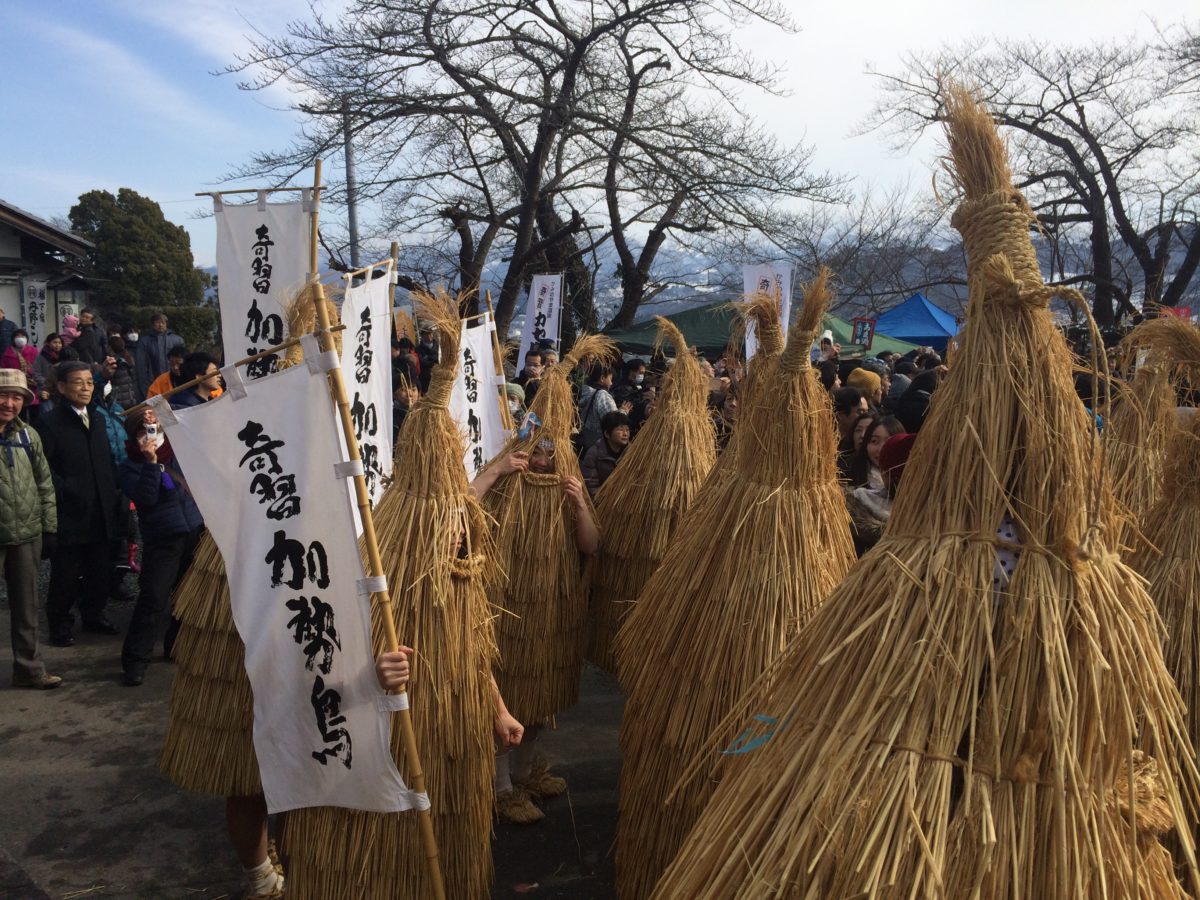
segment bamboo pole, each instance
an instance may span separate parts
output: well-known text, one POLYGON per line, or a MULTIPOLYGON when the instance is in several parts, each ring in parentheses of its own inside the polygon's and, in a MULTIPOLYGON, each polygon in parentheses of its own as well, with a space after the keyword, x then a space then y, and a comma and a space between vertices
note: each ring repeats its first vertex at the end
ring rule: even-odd
MULTIPOLYGON (((502 386, 498 390, 502 421, 506 429, 511 433, 514 425, 508 406, 506 388, 502 386)), ((503 354, 498 339, 498 332, 494 328, 491 332, 494 356, 494 364, 497 374, 503 375, 503 354)), ((492 316, 493 324, 495 319, 490 291, 485 291, 485 300, 487 307, 487 313, 492 316)))
MULTIPOLYGON (((315 167, 310 252, 310 276, 318 326, 318 338, 323 352, 332 348, 330 321, 318 275, 317 253, 318 202, 320 195, 321 160, 316 160, 315 167)), ((383 577, 384 573, 364 474, 354 475, 356 501, 363 529, 363 538, 367 551, 370 577, 383 577)), ((335 367, 329 374, 329 383, 337 406, 350 462, 361 460, 360 449, 349 411, 350 405, 340 367, 335 367)), ((418 810, 417 815, 435 900, 445 900, 445 889, 438 857, 438 850, 430 809, 418 810)), ((397 712, 401 729, 405 755, 411 768, 412 789, 421 795, 426 793, 425 780, 409 709, 397 712)), ((371 602, 379 606, 389 648, 393 652, 399 649, 390 592, 386 586, 383 590, 372 593, 371 602)), ((407 692, 402 686, 400 693, 407 692)))
MULTIPOLYGON (((394 282, 389 297, 389 319, 391 326, 391 340, 398 340, 397 329, 397 321, 395 313, 396 305, 396 285, 394 282)), ((398 259, 398 242, 393 240, 390 244, 389 255, 393 265, 393 280, 395 281, 397 271, 398 259)), ((393 446, 393 454, 395 449, 393 446)))
POLYGON ((351 278, 388 264, 390 262, 395 262, 395 258, 390 255, 383 260, 358 268, 343 271, 343 277, 351 278))
MULTIPOLYGON (((234 189, 219 191, 212 191, 196 192, 194 195, 198 197, 205 196, 217 197, 231 195, 251 194, 280 192, 301 191, 306 189, 299 187, 274 187, 276 188, 256 189, 234 189)), ((318 184, 316 191, 321 190, 318 184)))
MULTIPOLYGON (((290 348, 300 343, 300 338, 296 337, 237 361, 232 366, 240 367, 256 361, 270 355, 290 348)), ((168 398, 193 387, 212 376, 206 376, 202 375, 158 395, 168 398)), ((127 410, 123 411, 122 416, 127 417, 149 406, 148 401, 144 401, 127 410)), ((330 332, 339 332, 345 330, 345 325, 340 324, 330 328, 330 332)))

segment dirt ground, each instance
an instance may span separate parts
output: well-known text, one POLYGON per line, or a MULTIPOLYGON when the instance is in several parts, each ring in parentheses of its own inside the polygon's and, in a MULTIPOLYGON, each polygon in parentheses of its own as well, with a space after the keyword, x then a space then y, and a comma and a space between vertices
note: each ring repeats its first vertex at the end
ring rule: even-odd
MULTIPOLYGON (((157 758, 164 733, 173 666, 161 661, 151 666, 142 688, 126 688, 120 683, 120 638, 83 634, 73 648, 42 647, 48 670, 65 678, 62 688, 47 692, 11 688, 11 649, 5 640, 0 675, 0 808, 6 816, 0 832, 0 899, 37 900, 44 898, 216 899, 241 897, 238 867, 225 840, 222 800, 178 790, 158 772, 157 758)), ((557 730, 544 732, 539 744, 570 786, 567 795, 548 802, 544 821, 532 826, 497 825, 495 832, 496 900, 518 897, 599 900, 615 896, 611 852, 616 822, 617 738, 622 699, 614 679, 590 667, 585 672, 581 703, 559 719, 557 730)), ((110 603, 109 618, 124 628, 133 605, 110 603)), ((0 594, 0 614, 7 616, 7 599, 0 594)))

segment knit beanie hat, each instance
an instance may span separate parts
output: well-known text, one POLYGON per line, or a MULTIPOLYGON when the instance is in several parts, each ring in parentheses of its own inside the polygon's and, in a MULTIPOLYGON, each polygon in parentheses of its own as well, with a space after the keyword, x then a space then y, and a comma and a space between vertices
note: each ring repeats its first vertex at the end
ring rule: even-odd
POLYGON ((887 365, 883 360, 876 358, 870 358, 863 360, 862 364, 862 368, 874 373, 881 378, 887 375, 889 371, 887 365))
POLYGON ((879 375, 865 368, 857 368, 852 371, 845 380, 846 386, 857 388, 869 398, 881 390, 882 383, 879 375))

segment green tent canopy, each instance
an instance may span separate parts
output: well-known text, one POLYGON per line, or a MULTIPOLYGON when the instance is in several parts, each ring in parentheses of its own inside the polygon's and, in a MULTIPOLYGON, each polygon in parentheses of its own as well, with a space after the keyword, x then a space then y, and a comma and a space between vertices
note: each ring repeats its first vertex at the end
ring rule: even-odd
MULTIPOLYGON (((666 317, 682 332, 689 345, 696 347, 703 354, 710 357, 719 357, 727 347, 735 312, 729 303, 722 301, 692 308, 666 317)), ((886 350, 904 354, 915 348, 914 345, 876 333, 870 351, 864 352, 863 346, 850 343, 852 332, 852 323, 827 314, 823 319, 823 328, 832 331, 835 341, 841 345, 841 359, 852 359, 875 354, 886 350)), ((604 334, 616 342, 624 353, 649 356, 653 351, 657 334, 657 324, 651 319, 624 329, 604 330, 604 334)))

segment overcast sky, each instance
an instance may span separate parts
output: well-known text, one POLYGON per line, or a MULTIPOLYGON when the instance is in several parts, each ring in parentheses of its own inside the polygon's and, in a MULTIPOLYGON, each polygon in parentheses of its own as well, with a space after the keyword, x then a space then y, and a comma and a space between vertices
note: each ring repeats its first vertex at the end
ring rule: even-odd
MULTIPOLYGON (((129 187, 161 203, 168 218, 188 228, 198 265, 211 265, 216 254, 213 221, 191 217, 202 205, 192 194, 212 187, 256 149, 284 147, 297 129, 283 92, 256 94, 238 91, 235 77, 212 75, 245 47, 245 36, 254 27, 270 33, 309 10, 306 0, 178 0, 167 3, 123 0, 5 0, 5 27, 0 28, 0 76, 6 132, 0 178, 0 198, 46 218, 64 216, 81 192, 129 187)), ((927 185, 938 146, 932 138, 897 156, 880 133, 854 136, 855 127, 870 111, 878 90, 867 67, 891 72, 905 52, 993 36, 1077 42, 1126 39, 1200 13, 1195 0, 1161 0, 1154 4, 1108 0, 1010 0, 988 3, 953 0, 844 0, 834 3, 785 0, 801 30, 791 35, 756 26, 743 32, 744 45, 786 66, 787 99, 748 95, 740 100, 761 116, 783 140, 806 140, 815 146, 817 164, 870 183, 927 185)), ((322 216, 342 216, 345 212, 325 205, 322 216)))

